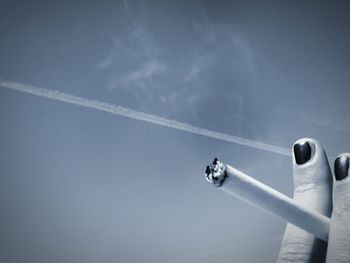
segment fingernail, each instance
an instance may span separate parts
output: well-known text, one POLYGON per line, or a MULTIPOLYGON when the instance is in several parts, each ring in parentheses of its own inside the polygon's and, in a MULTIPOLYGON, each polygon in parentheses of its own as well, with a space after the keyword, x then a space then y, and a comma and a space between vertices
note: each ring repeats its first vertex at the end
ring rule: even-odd
POLYGON ((342 180, 346 178, 348 174, 349 164, 349 157, 347 156, 342 155, 338 157, 337 158, 334 163, 334 171, 336 180, 342 180))
POLYGON ((301 142, 303 143, 298 143, 294 145, 293 150, 294 148, 294 154, 296 163, 299 165, 303 164, 310 160, 311 156, 311 148, 309 143, 307 142, 301 142))

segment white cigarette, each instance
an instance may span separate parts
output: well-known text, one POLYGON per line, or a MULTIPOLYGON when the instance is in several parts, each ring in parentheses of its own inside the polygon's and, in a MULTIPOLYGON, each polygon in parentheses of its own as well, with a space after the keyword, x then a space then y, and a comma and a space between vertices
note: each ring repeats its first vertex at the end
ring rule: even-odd
POLYGON ((302 229, 327 242, 328 238, 330 220, 331 219, 317 212, 311 211, 295 203, 292 199, 270 187, 260 182, 229 165, 221 163, 215 158, 213 164, 207 167, 206 172, 206 177, 207 181, 218 187, 225 192, 257 207, 265 211, 275 215, 302 229))

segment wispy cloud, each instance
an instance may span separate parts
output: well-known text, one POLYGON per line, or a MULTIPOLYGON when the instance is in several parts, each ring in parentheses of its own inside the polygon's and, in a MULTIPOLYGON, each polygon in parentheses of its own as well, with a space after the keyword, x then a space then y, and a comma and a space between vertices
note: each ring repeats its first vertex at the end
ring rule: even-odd
POLYGON ((200 69, 198 66, 198 65, 195 64, 193 65, 192 66, 184 77, 184 82, 188 82, 196 79, 199 77, 200 69))
POLYGON ((97 68, 100 70, 106 69, 107 68, 112 64, 116 54, 116 51, 114 47, 110 52, 106 57, 106 58, 102 60, 102 61, 97 64, 97 68))
POLYGON ((235 54, 238 54, 241 60, 245 65, 251 76, 255 76, 255 71, 256 73, 255 67, 255 63, 252 49, 243 36, 238 34, 234 34, 232 37, 232 41, 236 50, 235 54))
POLYGON ((127 74, 123 77, 122 82, 125 85, 127 85, 135 83, 142 81, 148 81, 150 80, 157 75, 162 74, 165 70, 166 68, 165 63, 162 63, 156 60, 151 60, 146 62, 140 67, 140 68, 127 74))
POLYGON ((129 1, 127 0, 123 0, 123 2, 125 10, 126 11, 128 12, 129 10, 130 4, 129 6, 129 1))
POLYGON ((244 104, 236 102, 236 97, 241 96, 245 93, 238 87, 226 88, 233 83, 241 81, 242 74, 247 82, 255 72, 254 54, 246 37, 226 26, 210 24, 206 18, 194 20, 189 23, 189 33, 191 37, 195 37, 195 41, 182 43, 181 40, 170 43, 162 40, 162 35, 155 35, 156 30, 152 30, 145 24, 137 23, 137 18, 133 18, 125 22, 127 30, 123 31, 115 38, 114 45, 104 59, 98 64, 97 68, 109 76, 105 88, 110 91, 126 94, 137 103, 142 104, 141 108, 150 108, 167 106, 168 113, 180 111, 185 108, 193 120, 200 122, 203 111, 202 103, 214 94, 213 83, 218 82, 223 85, 216 87, 215 93, 220 94, 235 105, 235 109, 226 115, 237 119, 241 112, 238 107, 243 108, 244 104))

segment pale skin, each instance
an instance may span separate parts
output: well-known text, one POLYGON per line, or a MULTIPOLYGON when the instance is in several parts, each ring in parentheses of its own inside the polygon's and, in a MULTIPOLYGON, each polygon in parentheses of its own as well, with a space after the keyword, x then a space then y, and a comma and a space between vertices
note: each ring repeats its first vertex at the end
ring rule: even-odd
POLYGON ((346 153, 340 154, 335 161, 330 160, 334 167, 334 174, 332 174, 325 151, 319 142, 313 139, 305 138, 297 141, 293 147, 293 168, 294 190, 293 199, 302 206, 323 214, 331 218, 329 237, 328 243, 321 240, 293 225, 287 224, 277 262, 286 262, 313 263, 317 262, 338 263, 350 263, 350 187, 349 164, 350 153, 346 153))

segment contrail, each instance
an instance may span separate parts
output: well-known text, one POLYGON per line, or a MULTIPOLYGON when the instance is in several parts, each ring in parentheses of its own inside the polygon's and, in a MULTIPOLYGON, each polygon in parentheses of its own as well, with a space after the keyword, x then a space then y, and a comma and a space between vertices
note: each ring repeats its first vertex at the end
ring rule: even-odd
POLYGON ((250 147, 287 156, 291 156, 289 148, 280 147, 257 141, 243 138, 237 136, 209 130, 174 120, 168 119, 163 117, 142 112, 111 104, 94 100, 88 99, 59 91, 40 88, 29 85, 11 81, 3 80, 0 79, 0 87, 11 89, 41 97, 47 98, 63 102, 94 109, 129 118, 175 129, 203 136, 250 147))

